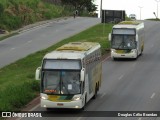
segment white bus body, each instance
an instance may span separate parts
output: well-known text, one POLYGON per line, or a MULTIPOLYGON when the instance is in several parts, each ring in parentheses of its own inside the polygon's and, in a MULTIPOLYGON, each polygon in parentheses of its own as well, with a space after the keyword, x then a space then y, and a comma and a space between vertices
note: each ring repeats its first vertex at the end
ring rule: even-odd
POLYGON ((50 108, 74 108, 79 109, 84 108, 85 105, 91 98, 96 97, 97 92, 99 89, 101 85, 101 73, 102 75, 101 57, 100 44, 92 42, 72 42, 74 43, 69 43, 64 45, 60 47, 54 51, 45 55, 42 62, 42 66, 36 69, 36 80, 40 79, 41 81, 41 91, 40 95, 41 97, 40 101, 41 103, 41 107, 50 108))
POLYGON ((131 21, 124 21, 118 24, 113 26, 112 31, 113 32, 109 35, 109 39, 111 42, 111 58, 135 58, 135 59, 140 55, 142 54, 144 47, 144 26, 143 22, 131 21))

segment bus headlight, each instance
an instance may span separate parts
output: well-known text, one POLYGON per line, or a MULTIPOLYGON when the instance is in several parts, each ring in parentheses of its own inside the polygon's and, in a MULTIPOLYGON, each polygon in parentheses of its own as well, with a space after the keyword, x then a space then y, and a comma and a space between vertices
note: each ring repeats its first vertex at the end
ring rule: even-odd
POLYGON ((132 53, 136 53, 136 50, 131 50, 132 53))
POLYGON ((41 96, 41 99, 46 100, 48 99, 48 96, 41 96))
POLYGON ((73 101, 77 101, 81 99, 81 97, 80 96, 76 96, 72 98, 73 101))
POLYGON ((113 49, 110 51, 113 53, 116 51, 113 49))

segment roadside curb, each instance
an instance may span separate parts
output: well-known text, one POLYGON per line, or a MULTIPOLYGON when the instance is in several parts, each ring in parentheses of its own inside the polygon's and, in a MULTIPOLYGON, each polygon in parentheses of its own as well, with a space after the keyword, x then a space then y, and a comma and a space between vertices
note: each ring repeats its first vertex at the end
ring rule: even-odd
POLYGON ((27 31, 33 28, 35 28, 39 26, 41 26, 52 23, 56 21, 63 20, 65 20, 71 17, 59 17, 61 18, 56 18, 49 20, 37 22, 36 23, 25 26, 19 29, 18 32, 27 31))
POLYGON ((33 29, 37 27, 52 23, 56 21, 64 20, 68 20, 67 19, 72 17, 59 17, 61 18, 56 18, 49 20, 41 21, 31 24, 30 24, 18 29, 19 30, 15 30, 10 32, 6 32, 6 34, 0 34, 0 39, 4 37, 10 36, 9 37, 17 33, 18 35, 18 33, 22 33, 24 31, 25 32, 31 30, 29 29, 33 29))
MULTIPOLYGON (((35 98, 22 108, 19 112, 19 113, 24 112, 30 112, 34 109, 32 108, 35 108, 39 105, 40 101, 40 96, 38 96, 35 98)), ((18 117, 12 117, 10 118, 5 119, 7 120, 19 120, 22 118, 18 117)), ((16 112, 16 111, 15 110, 15 112, 16 112)), ((17 110, 17 112, 18 112, 18 111, 17 110)))
POLYGON ((40 96, 39 96, 35 98, 26 105, 25 106, 21 111, 23 112, 24 111, 33 111, 31 110, 39 104, 36 103, 40 103, 40 96))

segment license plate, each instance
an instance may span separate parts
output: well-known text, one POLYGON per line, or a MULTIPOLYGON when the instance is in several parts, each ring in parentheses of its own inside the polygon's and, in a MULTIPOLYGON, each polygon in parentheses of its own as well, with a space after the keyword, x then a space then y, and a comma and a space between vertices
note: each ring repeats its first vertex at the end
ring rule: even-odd
POLYGON ((63 103, 57 103, 57 106, 63 106, 63 103))

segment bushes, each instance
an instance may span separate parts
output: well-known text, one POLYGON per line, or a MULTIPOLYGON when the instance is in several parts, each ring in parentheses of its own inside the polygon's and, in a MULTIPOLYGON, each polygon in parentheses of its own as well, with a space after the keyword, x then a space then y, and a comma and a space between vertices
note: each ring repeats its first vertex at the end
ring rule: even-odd
POLYGON ((63 6, 46 3, 40 0, 1 0, 0 3, 0 20, 1 18, 0 25, 0 29, 13 30, 17 29, 25 25, 33 23, 37 21, 39 21, 54 18, 62 16, 64 11, 65 11, 66 14, 64 15, 69 15, 70 13, 70 11, 65 9, 64 8, 63 6))
POLYGON ((4 5, 3 7, 2 3, 0 3, 0 16, 3 14, 4 10, 4 5))
POLYGON ((0 23, 1 27, 0 25, 1 29, 5 29, 9 30, 10 29, 16 29, 20 27, 21 27, 22 23, 22 22, 19 16, 15 16, 3 15, 3 17, 1 19, 0 23))
POLYGON ((13 83, 6 86, 5 89, 1 90, 0 93, 1 93, 0 96, 0 111, 13 111, 13 110, 15 111, 16 109, 19 110, 18 108, 21 108, 25 104, 35 97, 36 95, 36 93, 32 94, 34 93, 32 92, 38 89, 39 89, 39 85, 37 81, 27 81, 29 82, 18 83, 14 83, 13 85, 13 83))
POLYGON ((39 95, 40 87, 40 81, 35 81, 35 69, 40 65, 42 57, 37 54, 37 55, 35 58, 33 55, 29 55, 29 56, 23 59, 19 60, 15 63, 9 65, 5 67, 0 69, 0 107, 0 111, 18 111, 23 106, 38 95, 39 95))

